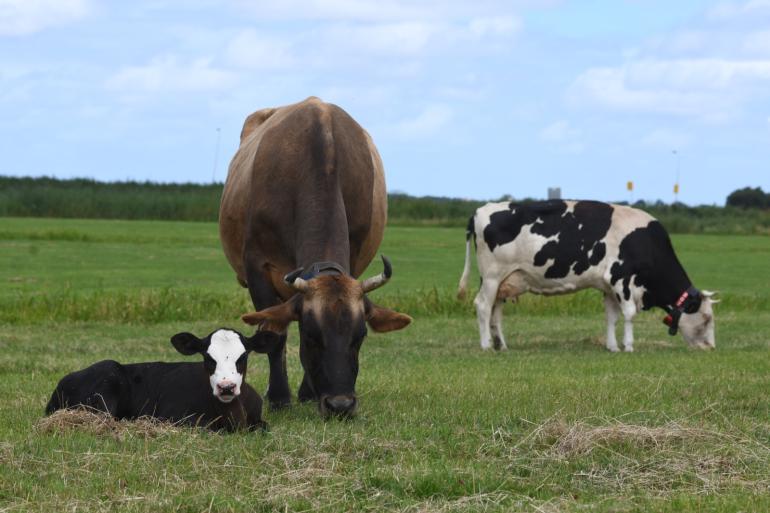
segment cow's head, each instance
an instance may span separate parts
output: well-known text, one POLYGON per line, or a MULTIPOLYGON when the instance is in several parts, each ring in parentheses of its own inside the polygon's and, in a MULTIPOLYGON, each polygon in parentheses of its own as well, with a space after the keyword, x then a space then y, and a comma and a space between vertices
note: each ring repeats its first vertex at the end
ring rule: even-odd
POLYGON ((701 292, 702 298, 699 308, 694 313, 683 313, 679 321, 679 327, 683 337, 689 346, 701 349, 715 349, 715 330, 714 315, 712 305, 720 301, 712 299, 715 293, 705 290, 701 292))
POLYGON ((312 391, 319 401, 319 408, 322 415, 350 416, 355 412, 357 405, 355 386, 358 370, 358 357, 360 348, 367 333, 367 325, 376 332, 386 332, 404 328, 412 321, 411 317, 376 305, 366 297, 367 293, 387 283, 392 273, 390 262, 383 256, 384 272, 361 282, 344 273, 323 274, 307 279, 300 278, 301 269, 288 274, 285 279, 298 293, 285 303, 243 316, 243 322, 273 331, 284 332, 291 321, 298 321, 300 336, 300 358, 312 391))
POLYGON ((249 338, 231 329, 218 329, 202 339, 188 332, 178 333, 171 338, 171 343, 181 354, 188 355, 199 353, 203 355, 204 368, 208 374, 213 395, 221 402, 228 403, 240 395, 246 372, 248 353, 254 351, 261 353, 266 353, 274 349, 279 343, 282 337, 269 331, 261 331, 249 338))

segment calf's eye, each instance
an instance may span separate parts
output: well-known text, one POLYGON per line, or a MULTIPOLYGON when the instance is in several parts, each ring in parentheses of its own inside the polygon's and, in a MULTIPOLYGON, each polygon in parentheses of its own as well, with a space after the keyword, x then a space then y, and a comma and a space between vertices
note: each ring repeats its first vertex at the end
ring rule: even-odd
POLYGON ((248 353, 243 353, 238 359, 236 362, 236 369, 239 373, 244 374, 245 372, 247 361, 248 353))
POLYGON ((207 354, 204 354, 204 362, 203 360, 205 370, 210 374, 214 374, 216 367, 216 361, 207 354))

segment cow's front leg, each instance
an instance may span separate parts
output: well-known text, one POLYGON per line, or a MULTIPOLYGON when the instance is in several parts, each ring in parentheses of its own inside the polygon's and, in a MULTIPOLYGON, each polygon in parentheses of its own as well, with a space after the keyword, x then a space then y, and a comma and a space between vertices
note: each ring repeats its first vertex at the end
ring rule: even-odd
POLYGON ((620 307, 614 297, 610 294, 605 294, 604 299, 604 303, 607 323, 606 344, 607 350, 611 352, 618 352, 619 350, 616 337, 616 323, 620 315, 620 307))
POLYGON ((622 311, 624 318, 624 332, 623 343, 625 352, 633 352, 634 335, 633 332, 633 319, 637 312, 636 305, 632 302, 628 301, 623 303, 622 307, 622 311))
POLYGON ((474 301, 474 304, 476 308, 480 334, 480 343, 482 350, 487 350, 492 347, 491 338, 491 318, 493 306, 496 300, 498 283, 488 279, 485 279, 474 301))
POLYGON ((288 378, 286 364, 286 343, 287 337, 284 333, 275 351, 268 353, 269 367, 269 381, 268 388, 265 395, 272 410, 279 409, 290 405, 291 399, 291 394, 288 382, 288 378))
MULTIPOLYGON (((291 396, 286 365, 286 344, 287 336, 285 333, 274 351, 268 353, 269 369, 269 381, 268 388, 265 394, 270 408, 274 410, 288 406, 291 402, 291 396)), ((255 259, 245 259, 245 266, 247 277, 247 285, 253 304, 258 311, 280 303, 280 299, 273 288, 268 275, 260 269, 263 269, 255 259)))
POLYGON ((301 402, 313 401, 318 400, 318 398, 311 385, 308 376, 305 372, 302 382, 298 391, 298 400, 301 402))
POLYGON ((491 317, 491 329, 493 348, 496 350, 502 351, 507 350, 507 346, 503 336, 502 323, 503 305, 504 301, 500 299, 497 299, 494 304, 491 317))

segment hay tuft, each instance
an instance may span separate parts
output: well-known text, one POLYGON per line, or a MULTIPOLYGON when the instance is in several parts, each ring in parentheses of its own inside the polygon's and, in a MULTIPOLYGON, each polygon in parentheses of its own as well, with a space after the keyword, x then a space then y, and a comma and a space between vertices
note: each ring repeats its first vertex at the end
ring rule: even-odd
POLYGON ((596 449, 629 444, 641 447, 659 449, 684 441, 702 441, 707 439, 714 438, 715 434, 705 430, 673 423, 660 426, 647 426, 614 422, 608 425, 600 426, 592 426, 583 422, 568 424, 561 420, 552 420, 543 425, 539 433, 539 441, 551 446, 552 453, 567 457, 588 455, 596 449))
POLYGON ((166 435, 179 433, 183 430, 179 426, 150 417, 141 417, 135 420, 118 420, 106 413, 88 408, 83 407, 79 408, 57 410, 52 414, 39 420, 34 427, 35 431, 46 434, 62 434, 77 431, 102 436, 109 436, 121 441, 132 438, 155 438, 166 435))

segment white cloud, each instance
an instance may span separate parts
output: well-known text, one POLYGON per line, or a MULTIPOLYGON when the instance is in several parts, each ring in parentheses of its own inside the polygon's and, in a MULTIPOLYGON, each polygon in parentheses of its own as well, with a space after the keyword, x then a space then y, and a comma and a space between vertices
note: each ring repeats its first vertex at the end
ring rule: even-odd
POLYGON ((770 56, 770 31, 760 31, 747 34, 743 40, 743 50, 747 53, 753 55, 770 56))
POLYGON ((615 110, 657 113, 699 117, 710 120, 720 120, 731 116, 753 96, 762 94, 770 85, 770 60, 736 61, 724 59, 683 59, 679 60, 642 60, 629 62, 617 67, 592 68, 585 71, 574 81, 568 93, 570 99, 575 105, 589 103, 615 110))
POLYGON ((433 135, 450 123, 454 116, 452 109, 448 105, 439 104, 428 106, 415 117, 403 120, 396 125, 397 136, 404 138, 420 138, 433 135))
POLYGON ((500 17, 476 18, 472 19, 469 25, 470 32, 475 36, 480 38, 490 34, 497 35, 508 35, 517 32, 521 29, 522 23, 519 18, 512 16, 498 16, 500 17))
POLYGON ((325 30, 324 37, 326 44, 331 47, 339 48, 340 52, 327 52, 327 54, 342 53, 400 57, 422 55, 432 38, 443 32, 443 28, 434 24, 422 22, 395 22, 393 23, 367 24, 340 24, 325 30))
POLYGON ((240 32, 230 41, 225 51, 225 59, 231 65, 242 68, 264 70, 286 69, 296 65, 296 58, 293 54, 291 44, 287 39, 269 35, 259 34, 253 29, 248 29, 240 32))
POLYGON ((568 121, 563 120, 559 120, 545 127, 540 133, 540 138, 545 141, 554 142, 561 142, 578 134, 576 133, 578 132, 571 128, 568 121))
MULTIPOLYGON (((321 29, 316 36, 318 47, 324 55, 340 56, 367 58, 390 58, 394 59, 419 58, 431 55, 454 53, 481 54, 494 51, 494 42, 508 40, 517 33, 520 26, 519 18, 508 17, 495 20, 476 18, 460 22, 409 20, 377 23, 335 23, 321 29)), ((307 37, 306 41, 312 46, 312 37, 307 37)))
POLYGON ((708 17, 713 20, 723 20, 748 16, 755 16, 763 14, 770 14, 770 0, 750 0, 743 2, 723 2, 710 9, 708 13, 708 17))
POLYGON ((125 67, 107 80, 106 85, 108 89, 119 90, 130 94, 147 93, 189 92, 212 91, 226 89, 234 85, 237 81, 237 76, 232 72, 211 67, 209 59, 201 58, 186 64, 181 62, 174 56, 167 55, 154 58, 146 66, 133 66, 125 67))
POLYGON ((0 0, 0 36, 15 36, 31 34, 52 27, 69 23, 85 17, 90 12, 90 6, 88 0, 0 0))
POLYGON ((562 151, 573 153, 579 153, 585 148, 580 139, 581 135, 580 130, 576 129, 566 120, 558 120, 545 127, 540 131, 539 136, 542 141, 552 144, 562 151))
POLYGON ((422 0, 418 2, 407 0, 283 0, 279 2, 255 2, 248 0, 238 0, 237 3, 243 11, 250 13, 256 18, 262 20, 273 20, 277 19, 290 21, 305 20, 347 21, 374 23, 427 20, 454 20, 475 17, 485 17, 490 19, 514 14, 517 9, 528 8, 549 7, 559 2, 555 0, 525 0, 501 2, 494 0, 476 0, 472 2, 465 0, 422 0))
POLYGON ((663 128, 652 131, 642 138, 641 143, 645 146, 666 150, 678 149, 686 147, 693 141, 690 135, 663 128))

